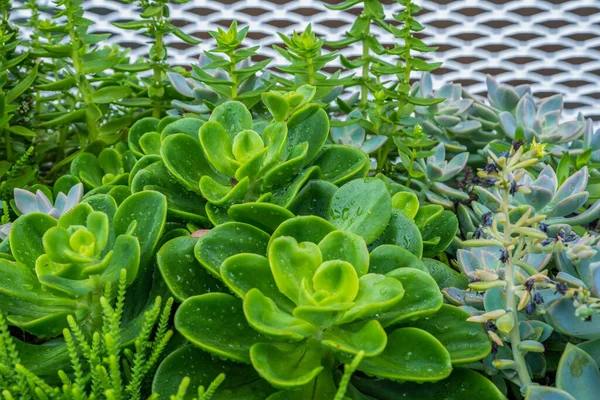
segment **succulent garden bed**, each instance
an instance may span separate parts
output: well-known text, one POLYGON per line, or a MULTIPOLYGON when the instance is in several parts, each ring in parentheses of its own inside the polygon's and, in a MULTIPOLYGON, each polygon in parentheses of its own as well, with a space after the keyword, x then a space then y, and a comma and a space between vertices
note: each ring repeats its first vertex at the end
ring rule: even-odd
POLYGON ((141 31, 148 36, 148 57, 132 60, 125 49, 103 45, 108 35, 93 33, 79 0, 55 0, 53 20, 43 20, 38 2, 29 0, 28 34, 10 20, 11 1, 0 1, 0 197, 2 204, 0 235, 0 392, 5 399, 220 399, 269 400, 464 399, 593 400, 600 394, 600 261, 598 223, 600 212, 600 135, 589 120, 564 121, 561 95, 538 100, 527 86, 510 87, 489 77, 485 99, 451 82, 435 89, 430 75, 440 64, 426 61, 436 49, 419 40, 418 6, 410 0, 398 0, 404 10, 391 18, 378 0, 349 0, 327 7, 342 12, 356 6, 363 8, 343 41, 329 42, 313 33, 310 25, 274 48, 287 62, 281 66, 259 56, 261 49, 243 45, 248 29, 232 25, 212 33, 215 44, 206 48, 197 66, 169 66, 166 39, 201 44, 170 22, 169 0, 139 0, 140 18, 116 24, 120 29, 141 31), (376 24, 398 39, 395 47, 384 47, 370 31, 376 24), (362 47, 362 57, 348 59, 344 50, 352 44, 362 47))

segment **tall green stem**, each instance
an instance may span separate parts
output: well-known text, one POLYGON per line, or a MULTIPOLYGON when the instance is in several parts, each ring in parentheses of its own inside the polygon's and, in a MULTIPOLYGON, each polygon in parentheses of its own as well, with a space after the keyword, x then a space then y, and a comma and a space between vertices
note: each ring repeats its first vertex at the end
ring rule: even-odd
POLYGON ((238 85, 236 71, 236 67, 237 61, 236 59, 233 51, 230 52, 226 54, 230 57, 230 77, 232 84, 233 82, 232 89, 232 100, 236 99, 238 95, 238 85))
MULTIPOLYGON (((153 74, 154 86, 157 92, 163 92, 160 90, 162 87, 162 69, 161 60, 155 60, 153 68, 153 74)), ((155 51, 156 57, 160 57, 163 51, 164 43, 164 38, 163 34, 159 29, 155 29, 155 51)), ((162 98, 162 94, 159 98, 153 99, 153 117, 157 118, 161 118, 162 98)), ((163 18, 163 11, 161 10, 156 18, 160 22, 163 18)))
POLYGON ((79 56, 79 49, 80 41, 75 28, 75 23, 73 20, 73 15, 69 14, 69 35, 72 45, 71 57, 75 71, 78 87, 82 97, 86 112, 86 121, 88 129, 88 143, 93 142, 98 136, 97 122, 93 112, 96 107, 94 104, 92 97, 92 88, 85 75, 79 56))
MULTIPOLYGON (((506 295, 507 311, 510 312, 513 318, 513 327, 510 333, 511 345, 513 355, 513 359, 517 365, 517 371, 521 386, 525 386, 531 383, 531 380, 525 359, 525 355, 519 347, 521 342, 520 331, 519 326, 517 304, 515 291, 514 270, 514 259, 512 249, 508 249, 508 259, 505 264, 506 295)), ((504 187, 502 209, 505 217, 504 226, 504 237, 505 245, 510 246, 512 229, 512 225, 509 218, 509 187, 504 187)), ((504 177, 505 182, 508 182, 508 174, 505 170, 504 177)))
POLYGON ((369 79, 370 61, 369 62, 370 50, 370 43, 366 40, 370 34, 370 24, 368 24, 365 30, 365 36, 362 43, 363 47, 362 57, 364 62, 362 69, 361 97, 361 106, 364 110, 368 105, 368 97, 369 93, 367 83, 369 79))
POLYGON ((308 76, 308 80, 310 85, 314 85, 315 81, 314 74, 314 66, 312 58, 308 58, 306 59, 308 72, 307 71, 308 76))

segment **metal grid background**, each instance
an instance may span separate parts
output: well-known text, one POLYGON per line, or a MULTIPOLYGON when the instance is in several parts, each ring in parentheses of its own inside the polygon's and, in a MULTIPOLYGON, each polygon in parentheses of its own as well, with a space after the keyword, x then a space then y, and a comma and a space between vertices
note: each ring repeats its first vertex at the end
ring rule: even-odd
MULTIPOLYGON (((423 35, 429 45, 439 46, 439 51, 433 54, 433 59, 445 63, 436 73, 435 80, 438 85, 449 81, 460 82, 472 92, 484 94, 486 73, 496 76, 502 81, 514 84, 531 83, 537 96, 544 97, 557 93, 564 93, 566 113, 571 118, 580 112, 596 121, 600 121, 600 109, 594 105, 600 98, 600 0, 421 0, 417 2, 424 9, 418 20, 427 27, 423 35)), ((186 4, 171 4, 172 18, 184 31, 205 41, 199 46, 184 45, 176 38, 171 39, 170 57, 175 64, 186 65, 196 61, 201 51, 211 48, 213 41, 207 33, 219 27, 227 27, 234 18, 242 25, 250 25, 249 44, 262 46, 261 54, 275 58, 275 64, 282 61, 269 46, 281 42, 275 32, 287 34, 295 30, 301 31, 311 22, 315 31, 331 40, 339 39, 351 25, 360 8, 342 12, 328 10, 324 3, 339 3, 343 0, 192 0, 186 4)), ((118 30, 110 23, 134 19, 139 14, 134 4, 126 4, 116 0, 85 0, 86 17, 96 21, 94 31, 115 33, 109 41, 131 48, 133 56, 147 53, 146 38, 134 32, 118 30)), ((381 0, 389 17, 401 7, 393 0, 381 0)), ((375 29, 383 43, 392 43, 394 39, 375 29)), ((350 48, 346 56, 358 55, 358 48, 350 48)), ((26 17, 17 10, 17 17, 26 17)), ((40 0, 41 5, 50 0, 40 0)))

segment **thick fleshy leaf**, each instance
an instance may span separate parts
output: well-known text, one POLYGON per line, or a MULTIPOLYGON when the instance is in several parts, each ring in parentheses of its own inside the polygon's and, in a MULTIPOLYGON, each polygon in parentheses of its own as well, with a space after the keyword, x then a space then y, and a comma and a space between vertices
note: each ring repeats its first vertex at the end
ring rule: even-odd
POLYGON ((248 192, 250 185, 249 177, 244 178, 235 184, 228 182, 225 184, 220 184, 212 178, 208 176, 203 176, 200 180, 200 191, 205 199, 212 205, 226 208, 228 205, 243 201, 244 198, 248 192))
POLYGON ((199 193, 199 183, 202 176, 207 175, 215 178, 216 173, 210 165, 199 142, 190 136, 183 134, 176 134, 167 137, 163 142, 160 151, 165 165, 171 174, 188 190, 199 193))
POLYGON ((319 167, 313 166, 303 170, 295 179, 286 186, 273 194, 271 202, 286 208, 289 208, 292 203, 304 184, 311 179, 317 178, 319 174, 319 167))
POLYGON ((210 122, 218 122, 225 130, 232 142, 236 134, 244 130, 251 130, 253 127, 252 115, 242 103, 235 101, 230 101, 219 106, 214 109, 210 117, 210 122))
POLYGON ((219 270, 222 263, 229 257, 236 254, 245 253, 250 253, 262 255, 266 254, 269 235, 263 231, 253 226, 247 224, 236 222, 231 222, 217 226, 201 237, 195 247, 195 255, 199 262, 213 274, 219 276, 219 270))
POLYGON ((577 400, 568 393, 562 390, 552 387, 531 385, 527 387, 525 397, 526 400, 577 400))
POLYGON ((387 336, 385 331, 381 325, 375 320, 343 325, 329 329, 323 332, 322 341, 321 343, 326 347, 335 352, 340 352, 352 355, 358 354, 361 350, 365 352, 365 357, 372 357, 381 353, 385 348, 387 341, 387 336))
POLYGON ((395 194, 392 198, 392 207, 397 210, 401 212, 413 220, 417 214, 419 207, 419 202, 417 196, 412 192, 399 192, 395 194))
POLYGON ((250 351, 253 366, 262 377, 275 387, 283 389, 292 388, 304 385, 312 381, 323 369, 321 364, 322 350, 319 346, 309 342, 302 344, 282 344, 259 343, 253 345, 250 351))
POLYGON ((557 332, 567 335, 580 338, 589 339, 595 339, 600 338, 600 320, 593 318, 592 321, 584 321, 576 315, 572 300, 563 297, 553 302, 547 309, 547 314, 550 322, 557 332))
POLYGON ((203 120, 195 118, 181 118, 173 120, 168 120, 169 116, 162 119, 157 128, 161 134, 161 141, 163 141, 169 136, 179 134, 185 134, 196 140, 198 140, 199 131, 204 122, 203 120))
POLYGON ((319 305, 328 306, 352 302, 358 293, 359 287, 359 280, 356 271, 352 265, 345 261, 335 260, 325 261, 317 268, 312 278, 312 287, 315 292, 313 298, 319 305))
POLYGON ((398 382, 354 376, 351 382, 363 393, 379 400, 396 400, 400 398, 410 400, 438 400, 442 399, 453 400, 479 399, 492 400, 506 400, 506 398, 498 388, 488 379, 479 373, 468 369, 458 368, 453 370, 449 377, 438 382, 430 382, 423 384, 408 382, 398 382))
POLYGON ((392 215, 388 225, 380 236, 371 244, 370 248, 373 249, 384 244, 397 245, 407 250, 419 258, 421 258, 423 254, 423 242, 420 231, 412 220, 404 214, 396 210, 392 210, 392 215))
POLYGON ((556 192, 552 200, 545 208, 551 209, 560 202, 570 196, 578 193, 584 191, 587 186, 588 179, 589 173, 587 167, 583 167, 583 168, 568 178, 560 187, 556 192))
POLYGON ((422 261, 433 278, 437 283, 440 289, 452 287, 467 290, 469 282, 467 278, 440 261, 432 259, 424 258, 422 261))
POLYGON ((264 295, 259 289, 254 288, 247 293, 244 300, 244 313, 250 326, 264 335, 286 341, 299 341, 311 336, 317 332, 318 328, 303 320, 295 317, 277 307, 276 303, 272 300, 264 295))
POLYGON ((441 380, 449 376, 452 370, 450 354, 437 339, 425 331, 415 328, 401 328, 389 333, 385 350, 378 356, 364 359, 359 365, 358 369, 370 375, 395 380, 424 382, 441 380))
POLYGON ((279 291, 274 278, 267 258, 257 254, 244 253, 231 256, 222 263, 220 271, 222 279, 227 285, 231 291, 243 299, 249 291, 254 288, 258 289, 265 295, 275 302, 278 307, 291 314, 294 305, 288 298, 279 291))
POLYGON ((242 301, 230 295, 222 293, 209 293, 198 296, 191 297, 184 301, 178 309, 175 315, 174 321, 177 331, 193 344, 215 355, 236 361, 250 363, 249 349, 256 343, 267 340, 249 326, 243 311, 242 301))
POLYGON ((252 366, 235 362, 228 361, 214 356, 191 345, 186 345, 169 354, 161 363, 155 373, 151 391, 157 394, 162 398, 167 398, 177 392, 182 380, 186 376, 190 378, 190 382, 185 400, 191 400, 197 397, 198 389, 201 385, 207 389, 219 374, 224 373, 226 378, 211 399, 216 400, 223 400, 241 398, 248 400, 262 400, 275 390, 260 378, 252 366))
POLYGON ((303 386, 287 390, 277 392, 267 398, 266 400, 298 400, 315 399, 324 400, 333 399, 337 392, 337 388, 333 374, 333 369, 326 364, 327 360, 324 359, 325 367, 321 373, 317 376, 315 380, 303 386))
POLYGON ((17 326, 26 331, 40 337, 53 337, 59 335, 63 328, 67 326, 66 316, 82 310, 77 310, 77 301, 58 296, 43 290, 33 270, 22 264, 0 259, 0 307, 10 323, 17 326))
POLYGON ((399 280, 379 274, 375 274, 371 273, 363 276, 359 280, 359 288, 358 295, 355 297, 353 306, 342 315, 338 323, 345 323, 365 318, 373 317, 384 312, 395 308, 401 301, 405 293, 403 286, 399 280))
POLYGON ((13 224, 11 230, 11 237, 10 244, 12 254, 16 261, 32 269, 33 270, 36 261, 38 257, 45 253, 42 238, 46 231, 57 225, 57 221, 48 215, 36 213, 20 216, 13 224))
POLYGON ((328 216, 328 211, 330 200, 338 189, 336 186, 329 182, 321 180, 315 180, 307 182, 287 208, 296 215, 314 215, 326 219, 328 216))
POLYGON ((245 130, 238 133, 235 137, 232 144, 232 151, 237 161, 243 163, 249 160, 262 151, 265 147, 262 139, 258 133, 252 130, 245 130))
POLYGON ((427 222, 427 223, 419 227, 423 242, 423 257, 433 257, 444 251, 450 244, 454 238, 458 230, 458 219, 451 211, 443 211, 440 215, 427 222))
POLYGON ((328 234, 336 230, 335 226, 321 218, 313 216, 300 216, 287 220, 280 224, 271 237, 271 244, 276 238, 288 236, 294 238, 299 242, 309 242, 317 244, 321 242, 328 234))
POLYGON ((293 148, 298 144, 304 142, 308 143, 308 149, 305 161, 307 164, 314 159, 316 155, 320 152, 328 136, 330 126, 327 114, 322 108, 318 107, 316 111, 309 117, 297 122, 299 120, 298 115, 302 110, 298 111, 289 118, 288 123, 288 131, 286 147, 293 148))
POLYGON ((149 261, 154 255, 155 249, 163 233, 166 220, 167 208, 167 201, 164 195, 160 193, 152 191, 147 191, 134 194, 127 198, 118 208, 114 218, 114 230, 116 236, 127 233, 131 225, 135 220, 135 227, 131 234, 138 239, 141 251, 140 256, 140 268, 144 268, 148 267, 149 261))
POLYGON ((600 371, 598 366, 591 356, 576 346, 568 343, 559 362, 556 377, 556 386, 570 394, 577 400, 592 400, 597 398, 600 391, 600 371))
POLYGON ((323 257, 323 261, 338 260, 348 261, 355 269, 359 277, 367 273, 369 266, 369 255, 367 247, 363 239, 359 236, 348 232, 340 231, 335 231, 330 233, 318 244, 323 257))
POLYGON ((139 145, 139 141, 142 136, 146 133, 151 132, 156 132, 159 121, 157 118, 147 117, 139 120, 134 123, 129 130, 128 135, 128 144, 131 151, 138 157, 145 155, 139 145))
POLYGON ((395 307, 388 311, 380 314, 377 319, 386 327, 406 321, 424 317, 433 314, 439 310, 443 303, 443 298, 435 281, 430 275, 423 271, 412 268, 399 268, 386 275, 400 281, 404 287, 405 293, 401 301, 395 307))
POLYGON ((311 282, 315 272, 322 262, 322 255, 317 245, 309 242, 303 242, 299 243, 292 237, 281 237, 274 240, 269 247, 269 260, 274 278, 280 291, 296 304, 299 304, 299 296, 303 279, 311 282))
POLYGON ((89 187, 94 188, 102 185, 102 177, 104 176, 104 172, 97 160, 96 156, 90 153, 85 152, 78 155, 71 164, 70 170, 71 174, 78 177, 89 187))
POLYGON ((314 164, 320 167, 321 173, 321 179, 325 180, 337 185, 342 185, 350 179, 354 177, 363 170, 365 165, 369 163, 369 158, 363 151, 347 146, 332 146, 327 148, 315 159, 314 164))
MULTIPOLYGON (((182 185, 175 181, 161 160, 157 160, 149 165, 142 168, 137 172, 132 180, 131 185, 132 192, 137 193, 148 190, 156 190, 165 195, 167 199, 169 218, 189 222, 204 223, 208 222, 205 209, 206 201, 202 196, 186 190, 182 185)), ((137 163, 139 164, 147 157, 156 157, 154 156, 146 156, 137 163)))
POLYGON ((225 287, 205 270, 196 259, 194 255, 194 249, 198 239, 187 236, 172 239, 163 245, 157 253, 157 265, 166 284, 172 294, 177 300, 182 301, 193 296, 211 292, 224 291, 225 287))
POLYGON ((231 138, 225 128, 217 122, 206 122, 200 130, 200 142, 205 154, 212 165, 216 170, 230 177, 234 176, 235 172, 239 165, 235 160, 232 151, 232 143, 231 138))
POLYGON ((490 354, 491 348, 491 343, 487 334, 482 325, 466 321, 470 314, 456 307, 449 305, 443 305, 438 312, 432 315, 411 323, 411 327, 419 328, 428 332, 434 336, 447 349, 450 354, 453 364, 461 364, 480 360, 490 354))
POLYGON ((386 244, 376 247, 370 254, 370 262, 369 273, 386 274, 398 268, 415 268, 428 273, 428 270, 424 263, 416 256, 407 250, 399 246, 386 244))
POLYGON ((264 190, 270 190, 283 187, 292 181, 299 174, 306 163, 305 162, 308 150, 308 144, 304 142, 296 145, 289 155, 286 161, 278 164, 265 172, 262 186, 264 190))
POLYGON ((273 204, 261 202, 255 202, 251 203, 238 204, 231 206, 228 210, 228 214, 236 221, 246 223, 255 226, 268 233, 273 233, 281 223, 294 217, 294 214, 286 209, 273 204))
POLYGON ((367 244, 371 243, 381 235, 389 221, 392 213, 391 198, 384 182, 377 178, 366 178, 352 181, 341 187, 332 198, 329 209, 329 218, 338 229, 354 233, 364 238, 367 244))

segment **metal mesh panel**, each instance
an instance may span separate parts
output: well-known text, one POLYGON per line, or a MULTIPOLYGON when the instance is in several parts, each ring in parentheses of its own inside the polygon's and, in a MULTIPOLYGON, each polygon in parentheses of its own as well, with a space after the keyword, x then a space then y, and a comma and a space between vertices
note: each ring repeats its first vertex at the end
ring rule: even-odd
MULTIPOLYGON (((432 55, 435 60, 445 62, 436 75, 437 84, 448 81, 460 82, 472 92, 485 93, 485 74, 497 75, 500 80, 514 84, 530 83, 538 96, 543 97, 559 92, 565 94, 567 116, 573 117, 579 112, 600 121, 600 110, 593 106, 600 98, 600 0, 422 0, 418 2, 424 9, 419 19, 427 28, 424 34, 427 44, 439 46, 440 50, 432 55)), ((233 19, 250 27, 249 44, 263 46, 261 53, 276 58, 276 63, 281 61, 269 45, 281 42, 275 32, 289 33, 294 29, 300 31, 311 21, 316 32, 332 40, 339 39, 350 26, 358 9, 342 12, 326 10, 324 3, 341 3, 339 0, 191 0, 188 4, 171 4, 173 20, 186 32, 206 41, 202 45, 191 47, 173 38, 173 46, 169 51, 173 62, 180 65, 193 64, 202 50, 208 49, 214 44, 207 31, 228 26, 233 19)), ((115 33, 110 41, 132 48, 132 54, 141 55, 147 53, 146 38, 130 31, 122 31, 112 26, 111 22, 133 19, 138 13, 134 5, 122 3, 116 0, 86 0, 87 17, 98 22, 93 31, 115 33)), ((386 0, 386 13, 390 16, 400 8, 394 0, 386 0)), ((385 36, 381 30, 375 30, 381 41, 388 44, 394 41, 393 37, 385 36)), ((358 55, 358 48, 348 49, 347 56, 358 55)))

